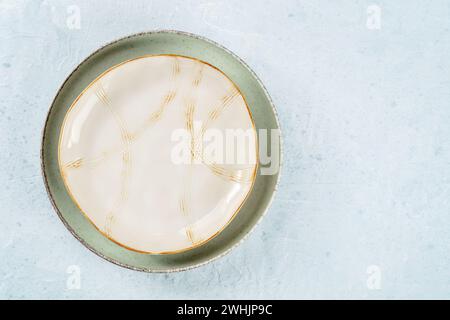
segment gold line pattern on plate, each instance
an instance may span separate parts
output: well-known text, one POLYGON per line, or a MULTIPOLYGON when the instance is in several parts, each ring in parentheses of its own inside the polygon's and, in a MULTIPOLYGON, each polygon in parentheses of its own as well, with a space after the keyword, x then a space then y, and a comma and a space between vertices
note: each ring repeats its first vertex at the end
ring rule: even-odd
POLYGON ((181 71, 179 61, 177 57, 173 57, 172 72, 172 77, 175 78, 179 75, 181 71))
POLYGON ((203 63, 200 67, 196 77, 194 79, 192 83, 192 84, 194 87, 198 87, 200 84, 203 78, 203 73, 204 67, 203 63))
POLYGON ((206 131, 213 122, 219 118, 219 117, 222 113, 233 101, 239 94, 239 92, 234 86, 231 91, 220 99, 219 104, 216 106, 214 108, 209 114, 209 116, 204 123, 201 130, 201 136, 203 137, 206 131))
POLYGON ((196 242, 194 236, 192 229, 190 226, 187 226, 186 229, 186 234, 188 238, 193 245, 195 245, 196 242))
POLYGON ((78 168, 82 166, 84 162, 83 159, 84 158, 78 158, 74 160, 69 162, 66 164, 65 165, 66 168, 78 168))
POLYGON ((112 226, 114 222, 115 218, 114 214, 113 212, 109 212, 106 218, 104 229, 104 231, 107 236, 111 236, 112 232, 112 226))
POLYGON ((180 210, 183 216, 187 216, 188 212, 188 209, 185 197, 182 197, 180 200, 179 204, 180 206, 180 210))
POLYGON ((189 100, 186 104, 186 110, 185 114, 186 120, 186 128, 188 131, 190 135, 190 144, 191 164, 194 161, 196 152, 196 143, 194 127, 194 120, 195 104, 193 100, 189 100))
POLYGON ((167 93, 167 94, 163 96, 162 100, 157 110, 151 113, 147 118, 144 124, 138 128, 134 134, 132 134, 132 138, 133 140, 137 140, 145 131, 155 123, 161 119, 164 113, 166 107, 170 105, 173 101, 175 98, 177 94, 176 90, 172 90, 167 93))
POLYGON ((115 215, 120 209, 128 197, 128 186, 130 179, 132 168, 131 145, 132 141, 131 136, 126 128, 123 120, 113 107, 109 98, 100 80, 96 89, 96 94, 99 99, 107 108, 115 120, 120 129, 123 147, 122 158, 121 183, 121 187, 119 196, 116 200, 107 216, 104 228, 105 232, 108 236, 111 236, 113 224, 115 220, 115 215))
MULTIPOLYGON (((190 135, 190 146, 191 162, 188 169, 183 178, 183 189, 180 201, 181 205, 181 213, 186 219, 187 224, 185 228, 186 235, 191 243, 195 246, 194 233, 191 224, 190 219, 189 206, 190 200, 190 191, 191 185, 192 167, 193 161, 195 157, 195 148, 196 142, 195 142, 194 119, 196 106, 195 105, 195 99, 192 97, 185 99, 185 124, 186 128, 190 135)), ((197 86, 195 86, 195 79, 192 83, 193 88, 190 92, 193 97, 195 94, 195 90, 197 86)), ((194 78, 198 80, 198 76, 194 78)), ((196 83, 199 84, 200 80, 196 83)))
POLYGON ((216 175, 227 180, 232 181, 237 183, 248 184, 253 181, 254 171, 254 167, 250 167, 248 168, 231 170, 213 163, 203 163, 216 175))

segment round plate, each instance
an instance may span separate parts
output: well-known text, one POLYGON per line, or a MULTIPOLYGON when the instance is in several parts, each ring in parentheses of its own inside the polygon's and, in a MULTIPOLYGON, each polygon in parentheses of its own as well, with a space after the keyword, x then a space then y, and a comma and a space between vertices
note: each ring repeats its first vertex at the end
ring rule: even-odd
MULTIPOLYGON (((83 213, 73 200, 62 176, 58 161, 59 139, 62 133, 63 123, 70 108, 85 89, 103 74, 114 67, 143 57, 156 56, 178 56, 200 61, 223 73, 239 90, 249 109, 254 122, 255 129, 279 129, 277 117, 272 103, 265 89, 254 73, 241 60, 228 50, 209 40, 190 34, 174 31, 159 31, 133 35, 108 44, 91 55, 76 68, 66 80, 58 92, 49 111, 43 133, 41 157, 44 180, 50 199, 61 220, 76 238, 92 251, 109 261, 127 268, 150 272, 167 272, 184 270, 204 264, 226 253, 241 241, 257 223, 266 211, 273 197, 279 178, 279 170, 272 170, 276 174, 262 175, 258 169, 252 182, 253 186, 239 210, 223 231, 208 241, 204 241, 186 251, 167 254, 152 254, 130 250, 103 235, 83 213)), ((268 154, 281 153, 280 149, 272 151, 270 143, 267 147, 268 154)))

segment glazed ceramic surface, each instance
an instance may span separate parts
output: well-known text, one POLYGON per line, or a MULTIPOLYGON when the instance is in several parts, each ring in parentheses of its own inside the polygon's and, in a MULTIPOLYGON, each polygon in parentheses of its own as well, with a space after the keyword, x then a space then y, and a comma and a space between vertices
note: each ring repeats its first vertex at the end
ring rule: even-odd
MULTIPOLYGON (((124 195, 119 195, 121 182, 107 187, 112 193, 109 206, 105 205, 106 196, 101 194, 102 190, 92 190, 99 193, 98 199, 104 201, 90 200, 97 204, 103 203, 104 207, 93 211, 87 209, 81 210, 81 196, 70 195, 70 180, 63 176, 59 166, 60 138, 64 136, 73 113, 73 118, 84 119, 82 113, 75 117, 78 103, 77 98, 89 92, 92 100, 79 109, 87 111, 90 106, 96 110, 85 114, 87 130, 95 130, 92 136, 94 141, 87 141, 85 130, 80 131, 80 150, 60 162, 64 165, 71 163, 76 167, 84 162, 75 160, 83 157, 86 167, 80 166, 79 170, 90 170, 97 175, 101 173, 101 167, 116 168, 108 179, 122 180, 123 172, 131 172, 125 180, 130 188, 141 179, 134 180, 140 174, 147 175, 153 169, 138 163, 135 149, 141 138, 152 139, 151 135, 163 132, 154 128, 165 126, 175 127, 173 122, 164 123, 168 118, 164 111, 173 112, 171 119, 178 117, 178 124, 185 129, 187 122, 183 121, 183 112, 175 112, 176 103, 187 112, 186 105, 175 99, 165 108, 160 120, 147 125, 139 139, 134 139, 139 128, 151 115, 142 107, 141 123, 127 117, 135 117, 136 113, 126 111, 127 106, 118 104, 119 99, 126 99, 122 85, 107 82, 101 76, 107 76, 110 69, 120 65, 127 66, 128 62, 152 55, 176 55, 204 62, 223 73, 225 78, 211 70, 211 77, 216 77, 225 85, 227 77, 238 88, 250 111, 257 133, 260 129, 269 130, 279 128, 274 107, 264 87, 248 66, 232 53, 214 42, 194 35, 175 31, 157 31, 130 36, 113 42, 101 48, 86 59, 73 71, 60 88, 49 111, 44 128, 41 153, 44 181, 51 201, 58 215, 71 233, 86 247, 103 258, 118 265, 136 270, 151 272, 168 272, 184 270, 202 265, 224 255, 241 242, 258 223, 271 203, 279 178, 279 170, 271 175, 262 175, 259 169, 267 165, 258 163, 252 187, 239 211, 220 233, 212 239, 190 249, 170 254, 147 254, 128 249, 105 236, 100 230, 105 230, 106 209, 114 208, 112 200, 135 197, 134 189, 127 189, 124 195), (98 151, 109 153, 109 147, 122 154, 122 160, 115 152, 111 157, 93 152, 98 151), (120 109, 120 121, 108 110, 108 106, 120 109), (118 123, 122 121, 131 134, 125 138, 118 123), (126 169, 127 154, 131 155, 131 170, 126 169), (94 214, 99 216, 98 225, 93 224, 94 214), (111 132, 112 137, 102 137, 101 133, 111 132), (99 87, 91 83, 102 84, 103 90, 98 91, 99 87), (104 112, 102 116, 94 116, 95 112, 104 112), (100 141, 107 142, 111 145, 102 145, 100 141), (120 90, 110 90, 117 85, 120 90), (145 168, 140 172, 134 168, 145 168), (90 123, 88 118, 97 123, 90 123)), ((239 189, 235 194, 234 203, 239 203, 249 185, 244 183, 231 184, 210 171, 202 164, 194 167, 203 167, 204 181, 214 181, 215 188, 225 188, 216 196, 216 200, 224 196, 232 184, 239 189)), ((162 197, 178 195, 178 199, 171 203, 173 212, 181 213, 180 207, 182 187, 197 182, 199 178, 189 180, 186 169, 179 165, 180 183, 171 183, 172 189, 167 193, 156 192, 162 197)), ((249 125, 241 100, 237 99, 233 103, 241 113, 239 126, 249 125)), ((208 107, 197 106, 204 114, 194 113, 199 120, 206 121, 208 107)), ((164 185, 164 180, 148 181, 148 189, 164 185)), ((185 229, 180 228, 179 240, 189 246, 185 229)), ((233 210, 223 210, 219 216, 226 220, 233 210)), ((159 110, 157 105, 148 104, 146 110, 152 112, 159 110)), ((281 152, 277 145, 275 150, 269 143, 267 153, 281 152)), ((77 168, 67 169, 67 175, 75 177, 77 168)), ((142 206, 149 205, 144 198, 133 202, 142 206)), ((117 219, 110 230, 114 238, 117 225, 117 219)), ((150 147, 167 148, 166 144, 155 143, 150 147)), ((144 155, 151 157, 151 153, 138 148, 144 155)), ((194 76, 191 72, 183 72, 185 77, 194 76)), ((152 150, 161 157, 161 150, 152 150)), ((147 196, 154 201, 155 193, 147 196)), ((221 223, 208 224, 217 228, 221 223)), ((206 200, 201 200, 202 206, 207 206, 206 200)), ((192 86, 192 81, 185 81, 186 85, 192 86)), ((172 66, 167 59, 167 65, 172 71, 172 66)), ((161 210, 149 214, 162 214, 161 210)), ((148 84, 147 80, 137 83, 148 84)), ((213 123, 220 128, 220 122, 213 123)), ((197 196, 204 198, 198 191, 197 196)), ((231 165, 231 169, 240 169, 231 165)), ((169 203, 158 199, 163 204, 169 203)), ((226 119, 225 111, 222 120, 226 119)), ((217 214, 221 211, 212 210, 217 214)), ((223 88, 221 84, 216 89, 223 88)), ((127 234, 125 239, 131 239, 127 234)))
POLYGON ((88 218, 105 236, 129 249, 150 253, 168 253, 179 252, 200 245, 219 233, 238 212, 251 189, 255 176, 257 152, 256 134, 249 110, 237 87, 219 70, 201 61, 179 56, 159 55, 138 58, 113 67, 89 85, 71 106, 64 120, 59 145, 59 166, 66 186, 74 201, 88 218), (241 133, 245 143, 236 144, 236 139, 227 138, 230 133, 237 134, 241 133), (214 152, 207 153, 209 143, 215 143, 214 152), (215 141, 207 137, 209 132, 214 132, 215 141), (219 148, 224 152, 221 156, 216 156, 219 148), (230 156, 229 151, 234 151, 238 154, 230 156))

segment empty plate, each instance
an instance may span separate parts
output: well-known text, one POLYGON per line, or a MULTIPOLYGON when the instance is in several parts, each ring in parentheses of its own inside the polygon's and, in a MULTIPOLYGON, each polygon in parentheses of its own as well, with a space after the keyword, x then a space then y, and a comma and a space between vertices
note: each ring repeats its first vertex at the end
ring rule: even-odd
MULTIPOLYGON (((59 216, 71 232, 88 248, 111 262, 136 270, 165 272, 182 270, 203 264, 227 252, 248 234, 266 210, 273 196, 279 177, 278 167, 273 174, 260 174, 259 169, 259 142, 259 134, 279 129, 275 111, 267 92, 251 70, 231 52, 208 40, 182 32, 160 31, 140 34, 121 39, 103 47, 80 64, 61 87, 50 109, 43 133, 42 150, 42 165, 45 183, 51 200, 59 216)), ((278 143, 275 151, 269 144, 261 149, 270 154, 280 152, 278 143)))

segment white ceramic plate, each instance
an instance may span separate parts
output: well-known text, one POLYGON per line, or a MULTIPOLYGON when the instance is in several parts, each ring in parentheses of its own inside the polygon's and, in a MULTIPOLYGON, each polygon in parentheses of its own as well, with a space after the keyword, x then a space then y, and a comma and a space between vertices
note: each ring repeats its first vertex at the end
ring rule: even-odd
POLYGON ((225 74, 208 64, 191 58, 169 55, 157 55, 137 58, 120 64, 106 71, 88 86, 75 101, 65 116, 58 147, 59 157, 59 167, 66 187, 75 203, 100 232, 117 243, 129 249, 147 253, 177 253, 201 245, 219 233, 236 215, 252 188, 257 168, 257 150, 256 133, 251 114, 241 93, 225 74), (231 152, 229 136, 240 132, 246 140, 245 149, 238 144, 231 152), (224 154, 218 155, 220 140, 222 138, 224 154))

